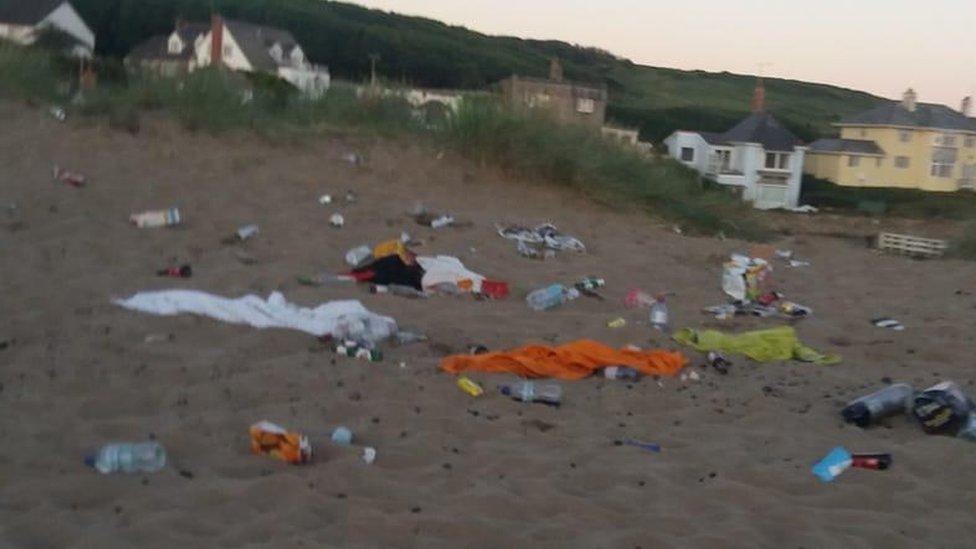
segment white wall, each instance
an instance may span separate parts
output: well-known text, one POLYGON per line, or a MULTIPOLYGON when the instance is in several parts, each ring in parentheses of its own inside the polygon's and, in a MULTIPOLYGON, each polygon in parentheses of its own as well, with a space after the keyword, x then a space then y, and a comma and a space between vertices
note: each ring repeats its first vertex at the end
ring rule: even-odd
MULTIPOLYGON (((222 52, 223 62, 226 66, 234 70, 247 71, 254 71, 250 63, 229 31, 226 25, 223 26, 223 47, 224 51, 222 52)), ((203 37, 195 46, 195 63, 193 68, 209 66, 211 63, 211 48, 212 32, 208 31, 203 37)))
POLYGON ((74 37, 86 46, 87 51, 89 55, 94 51, 95 45, 95 36, 93 32, 71 5, 69 2, 64 2, 56 9, 38 24, 38 28, 49 25, 55 27, 74 37))
POLYGON ((668 148, 669 155, 689 167, 701 173, 705 173, 707 171, 711 148, 700 134, 692 132, 678 131, 669 136, 664 142, 668 148), (681 161, 681 149, 689 147, 695 151, 693 161, 681 161))
POLYGON ((34 41, 34 28, 30 26, 13 25, 0 23, 0 37, 18 44, 24 45, 28 45, 34 41))
POLYGON ((277 75, 295 86, 304 93, 310 97, 315 98, 321 97, 330 87, 331 80, 329 71, 324 67, 312 67, 309 69, 289 67, 279 67, 277 75))

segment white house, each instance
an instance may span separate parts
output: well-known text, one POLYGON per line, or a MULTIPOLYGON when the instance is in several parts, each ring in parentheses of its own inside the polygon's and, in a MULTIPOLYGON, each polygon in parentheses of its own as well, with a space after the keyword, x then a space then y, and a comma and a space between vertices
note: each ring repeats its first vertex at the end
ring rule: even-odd
POLYGON ((794 208, 798 206, 806 147, 794 134, 780 124, 771 114, 763 112, 764 91, 760 83, 753 100, 753 113, 725 133, 700 132, 679 130, 664 140, 670 156, 721 184, 740 188, 744 199, 761 209, 794 208))
POLYGON ((0 38, 24 45, 32 45, 45 28, 57 29, 74 39, 76 43, 71 49, 71 54, 78 57, 91 58, 95 47, 95 36, 93 32, 67 0, 0 0, 0 38))
POLYGON ((289 82, 311 97, 319 97, 327 91, 330 85, 330 75, 327 68, 310 63, 301 47, 289 31, 239 21, 227 20, 215 15, 208 30, 194 40, 194 51, 189 62, 189 71, 216 64, 221 64, 233 70, 248 72, 262 72, 275 75, 289 82))

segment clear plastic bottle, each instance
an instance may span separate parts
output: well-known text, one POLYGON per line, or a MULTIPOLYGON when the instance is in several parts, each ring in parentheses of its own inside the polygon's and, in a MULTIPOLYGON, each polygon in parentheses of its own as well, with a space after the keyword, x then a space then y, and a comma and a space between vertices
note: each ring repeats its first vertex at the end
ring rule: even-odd
POLYGON ((866 427, 885 417, 905 411, 914 392, 913 387, 905 383, 896 383, 870 394, 861 397, 847 404, 841 412, 842 416, 847 423, 853 423, 860 427, 866 427))
POLYGON ((604 377, 608 379, 615 379, 633 381, 639 380, 642 376, 641 372, 633 368, 625 366, 610 366, 603 368, 602 372, 604 377))
POLYGON ((579 291, 574 288, 568 288, 561 284, 554 284, 547 287, 536 290, 532 292, 527 296, 526 301, 529 307, 537 311, 541 311, 551 309, 571 300, 579 297, 579 291))
POLYGON ((649 314, 651 326, 655 329, 667 333, 669 329, 669 312, 666 302, 666 298, 664 294, 658 294, 655 298, 655 302, 651 305, 650 316, 649 314))
POLYGON ((85 464, 96 469, 101 473, 106 474, 118 472, 130 473, 139 472, 157 472, 166 465, 166 453, 162 446, 154 442, 146 442, 144 443, 114 443, 103 446, 97 454, 86 456, 85 464))
POLYGON ((530 381, 521 381, 508 385, 499 388, 502 394, 523 402, 534 402, 554 406, 559 406, 561 402, 562 392, 561 386, 554 384, 540 384, 530 381))

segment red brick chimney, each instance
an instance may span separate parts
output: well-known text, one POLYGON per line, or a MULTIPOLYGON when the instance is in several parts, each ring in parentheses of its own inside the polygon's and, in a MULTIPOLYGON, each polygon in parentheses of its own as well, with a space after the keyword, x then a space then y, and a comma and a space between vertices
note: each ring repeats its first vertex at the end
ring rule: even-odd
POLYGON ((211 65, 218 67, 222 66, 223 34, 223 22, 220 14, 214 13, 211 18, 211 56, 210 54, 211 65))
POLYGON ((759 113, 765 111, 765 89, 761 78, 759 78, 755 87, 751 103, 751 111, 754 113, 759 113))
POLYGON ((555 57, 550 59, 550 66, 549 79, 554 82, 562 82, 564 77, 563 74, 563 69, 561 63, 559 59, 555 57))

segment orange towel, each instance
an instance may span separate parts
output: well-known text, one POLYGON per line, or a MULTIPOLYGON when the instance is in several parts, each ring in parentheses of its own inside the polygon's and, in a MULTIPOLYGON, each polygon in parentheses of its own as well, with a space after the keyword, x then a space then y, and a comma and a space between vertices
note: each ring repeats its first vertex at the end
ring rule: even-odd
POLYGON ((597 370, 606 366, 621 365, 632 367, 647 375, 658 375, 673 376, 687 364, 688 360, 682 353, 659 350, 641 351, 617 350, 592 340, 580 340, 557 347, 538 345, 528 345, 514 350, 476 355, 454 355, 442 359, 441 369, 456 374, 465 370, 512 373, 527 378, 540 378, 547 377, 571 380, 581 379, 591 375, 597 370))

